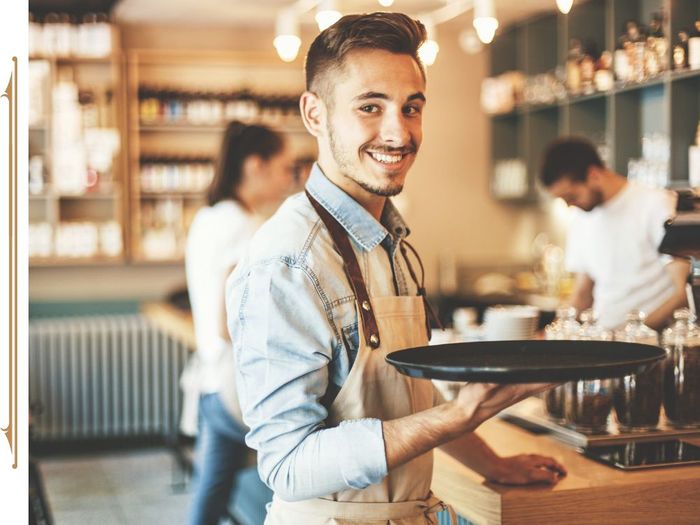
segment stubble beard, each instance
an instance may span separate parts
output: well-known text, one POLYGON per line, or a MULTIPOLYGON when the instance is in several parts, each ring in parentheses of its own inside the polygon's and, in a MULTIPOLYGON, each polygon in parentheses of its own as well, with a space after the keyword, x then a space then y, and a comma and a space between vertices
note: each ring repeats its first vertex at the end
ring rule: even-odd
POLYGON ((584 211, 589 212, 593 211, 598 206, 603 203, 603 193, 599 190, 591 190, 591 203, 588 207, 584 208, 583 207, 584 211))
POLYGON ((366 191, 374 195, 385 197, 391 197, 400 194, 403 189, 403 184, 395 185, 391 185, 383 187, 376 186, 360 179, 357 174, 345 152, 337 143, 333 130, 328 123, 327 130, 331 152, 340 173, 345 177, 351 180, 366 191))

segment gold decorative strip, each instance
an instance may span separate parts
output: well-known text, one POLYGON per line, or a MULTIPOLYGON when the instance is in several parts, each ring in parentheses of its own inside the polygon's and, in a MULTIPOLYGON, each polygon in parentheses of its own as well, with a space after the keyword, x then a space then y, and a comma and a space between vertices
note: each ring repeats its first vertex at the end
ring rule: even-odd
POLYGON ((18 175, 18 102, 17 76, 18 64, 17 57, 13 57, 12 71, 6 88, 0 97, 8 100, 8 140, 7 144, 8 160, 8 243, 8 273, 9 285, 8 292, 9 307, 8 352, 7 386, 8 390, 6 413, 8 417, 7 426, 0 429, 4 434, 9 444, 13 459, 12 468, 16 470, 18 461, 17 439, 18 397, 18 372, 17 368, 18 356, 18 316, 17 312, 18 300, 18 276, 17 272, 18 250, 18 175))

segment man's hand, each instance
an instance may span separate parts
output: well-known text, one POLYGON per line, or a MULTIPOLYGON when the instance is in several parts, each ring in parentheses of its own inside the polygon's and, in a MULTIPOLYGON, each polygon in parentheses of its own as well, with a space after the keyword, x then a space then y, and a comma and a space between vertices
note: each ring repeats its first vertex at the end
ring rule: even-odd
POLYGON ((473 430, 480 424, 504 409, 530 396, 537 394, 557 385, 554 384, 540 383, 518 384, 508 384, 504 385, 481 383, 466 383, 460 390, 454 401, 464 410, 465 415, 469 422, 469 430, 473 430))
POLYGON ((514 485, 523 485, 539 483, 555 484, 567 474, 565 467, 552 458, 533 454, 523 454, 499 459, 486 474, 487 480, 501 484, 514 485))

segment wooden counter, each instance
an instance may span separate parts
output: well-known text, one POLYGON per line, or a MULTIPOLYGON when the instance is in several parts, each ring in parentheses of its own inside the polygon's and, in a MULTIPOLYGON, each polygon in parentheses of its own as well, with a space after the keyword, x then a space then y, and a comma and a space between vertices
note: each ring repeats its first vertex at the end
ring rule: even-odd
POLYGON ((196 341, 192 317, 191 313, 181 310, 166 302, 150 302, 141 304, 141 312, 156 326, 165 333, 182 342, 193 352, 196 348, 196 341))
MULTIPOLYGON (((624 472, 595 462, 584 457, 571 448, 545 436, 532 434, 506 422, 495 419, 483 424, 477 432, 501 455, 508 456, 523 453, 536 453, 554 457, 566 466, 570 474, 553 487, 546 486, 512 487, 487 483, 478 475, 439 450, 435 452, 433 490, 442 499, 453 506, 456 512, 477 524, 590 524, 700 524, 700 466, 651 469, 637 472, 624 472)), ((196 347, 191 315, 164 302, 143 304, 142 311, 151 321, 171 336, 179 339, 192 349, 196 347)))
MULTIPOLYGON (((433 491, 459 514, 477 524, 597 524, 700 524, 700 466, 686 466, 652 469, 634 472, 618 470, 587 459, 573 449, 546 436, 534 435, 511 424, 496 419, 485 422, 477 431, 502 457, 523 453, 534 453, 552 456, 566 466, 569 475, 553 487, 545 486, 514 487, 488 483, 482 478, 443 452, 436 450, 433 483, 433 491)), ((696 444, 700 440, 688 440, 696 444)))

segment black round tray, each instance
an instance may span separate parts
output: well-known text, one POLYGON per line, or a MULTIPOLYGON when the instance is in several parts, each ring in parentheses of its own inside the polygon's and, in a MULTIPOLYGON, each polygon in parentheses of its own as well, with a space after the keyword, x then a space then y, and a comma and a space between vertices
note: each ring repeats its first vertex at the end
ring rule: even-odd
POLYGON ((661 347, 624 342, 528 340, 524 341, 504 341, 468 342, 419 347, 393 352, 387 355, 386 360, 402 373, 411 377, 457 381, 502 383, 563 382, 584 379, 599 379, 623 376, 644 371, 649 365, 665 357, 665 352, 661 347))

